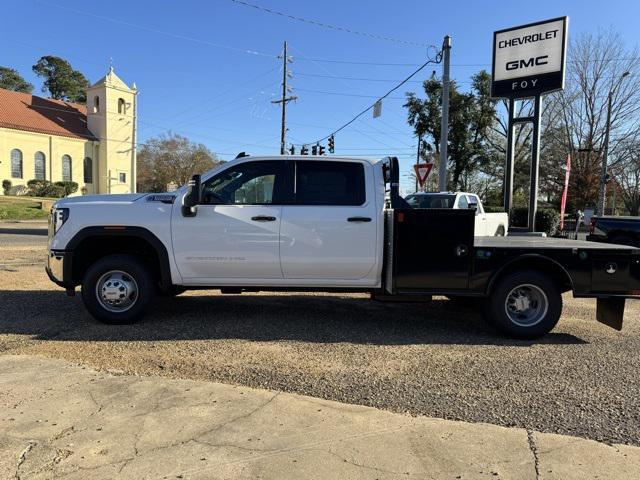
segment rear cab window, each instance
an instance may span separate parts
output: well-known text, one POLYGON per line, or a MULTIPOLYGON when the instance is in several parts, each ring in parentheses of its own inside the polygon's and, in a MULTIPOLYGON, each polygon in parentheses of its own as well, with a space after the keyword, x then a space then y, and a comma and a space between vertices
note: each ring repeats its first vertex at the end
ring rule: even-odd
POLYGON ((362 206, 366 200, 366 191, 364 167, 362 163, 352 162, 324 161, 296 161, 295 190, 295 205, 304 205, 347 206, 362 206))

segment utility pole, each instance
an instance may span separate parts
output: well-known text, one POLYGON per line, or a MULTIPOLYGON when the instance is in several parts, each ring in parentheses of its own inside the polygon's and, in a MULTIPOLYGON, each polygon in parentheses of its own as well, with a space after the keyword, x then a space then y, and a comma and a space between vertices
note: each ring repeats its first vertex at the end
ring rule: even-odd
POLYGON ((608 165, 608 155, 610 134, 611 122, 612 107, 614 92, 621 84, 624 78, 629 75, 630 72, 626 71, 622 75, 617 85, 612 88, 609 93, 608 98, 605 136, 603 150, 601 172, 599 187, 598 203, 596 210, 596 215, 604 215, 606 200, 606 181, 608 165))
POLYGON ((450 60, 451 40, 451 36, 445 36, 443 43, 443 81, 441 127, 440 148, 439 171, 439 191, 446 191, 447 187, 446 183, 447 175, 448 151, 447 153, 448 141, 449 92, 450 84, 450 60))
POLYGON ((276 104, 281 103, 281 138, 280 155, 286 155, 286 105, 289 101, 298 100, 296 96, 287 97, 288 89, 287 90, 288 70, 288 64, 292 61, 287 54, 287 43, 285 40, 283 51, 283 69, 282 92, 282 96, 280 100, 277 100, 270 102, 276 104))

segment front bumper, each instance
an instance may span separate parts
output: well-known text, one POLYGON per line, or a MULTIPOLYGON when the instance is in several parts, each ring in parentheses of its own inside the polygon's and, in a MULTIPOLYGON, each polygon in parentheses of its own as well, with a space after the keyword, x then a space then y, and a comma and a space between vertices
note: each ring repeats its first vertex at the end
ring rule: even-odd
POLYGON ((75 286, 72 281, 72 271, 71 267, 72 261, 72 252, 56 250, 50 250, 48 253, 47 262, 45 270, 51 281, 64 288, 72 288, 75 286))

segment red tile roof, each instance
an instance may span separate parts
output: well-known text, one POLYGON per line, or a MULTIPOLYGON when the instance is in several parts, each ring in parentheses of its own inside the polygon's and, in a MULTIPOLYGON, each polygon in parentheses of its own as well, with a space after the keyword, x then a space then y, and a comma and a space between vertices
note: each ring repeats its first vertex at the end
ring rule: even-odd
POLYGON ((0 88, 0 127, 19 130, 92 140, 96 139, 87 127, 87 106, 58 100, 44 98, 25 93, 15 92, 0 88))

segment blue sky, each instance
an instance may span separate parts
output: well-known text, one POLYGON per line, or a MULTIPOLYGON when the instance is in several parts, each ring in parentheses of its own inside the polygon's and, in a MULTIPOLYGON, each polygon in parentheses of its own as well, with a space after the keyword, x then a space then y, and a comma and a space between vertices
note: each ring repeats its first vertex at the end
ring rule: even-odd
MULTIPOLYGON (((240 5, 229 0, 165 2, 155 0, 94 2, 75 0, 23 0, 3 9, 4 19, 0 45, 0 64, 18 69, 39 91, 41 84, 30 68, 42 54, 62 56, 94 82, 107 72, 111 57, 117 74, 130 84, 135 81, 139 89, 139 141, 172 130, 204 144, 227 161, 241 150, 254 154, 274 154, 279 152, 280 108, 270 103, 280 93, 281 61, 274 57, 281 53, 282 42, 287 39, 294 60, 290 67, 294 75, 290 83, 299 100, 288 107, 289 140, 295 143, 313 142, 340 126, 421 65, 434 50, 423 46, 373 38, 293 20, 240 5)), ((570 16, 569 36, 614 27, 630 47, 638 43, 637 19, 640 15, 640 3, 633 1, 567 1, 505 2, 361 1, 298 2, 287 0, 246 0, 254 4, 299 17, 367 33, 422 44, 439 46, 445 33, 453 37, 452 75, 463 87, 480 68, 489 68, 493 30, 564 15, 570 16)), ((402 87, 383 102, 382 116, 374 120, 370 112, 336 136, 336 153, 374 156, 399 155, 405 173, 414 162, 416 141, 408 127, 402 99, 406 91, 422 91, 419 81, 402 87)), ((440 76, 441 66, 427 67, 413 80, 422 81, 434 71, 440 76)))

